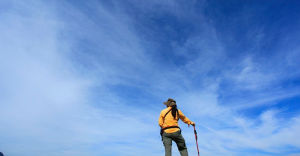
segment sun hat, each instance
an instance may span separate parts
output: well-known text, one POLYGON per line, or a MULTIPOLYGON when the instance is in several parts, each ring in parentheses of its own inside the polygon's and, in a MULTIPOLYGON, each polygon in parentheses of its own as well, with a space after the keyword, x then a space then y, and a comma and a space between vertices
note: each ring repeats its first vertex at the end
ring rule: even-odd
POLYGON ((171 106, 176 105, 176 101, 174 99, 170 98, 168 98, 168 100, 162 103, 165 104, 167 106, 171 106))

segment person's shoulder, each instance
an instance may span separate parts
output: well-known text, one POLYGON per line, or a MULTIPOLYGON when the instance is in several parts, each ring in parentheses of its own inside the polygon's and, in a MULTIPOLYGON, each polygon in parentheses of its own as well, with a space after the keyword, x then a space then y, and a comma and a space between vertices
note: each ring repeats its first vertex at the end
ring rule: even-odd
POLYGON ((161 111, 162 112, 168 111, 168 109, 170 108, 166 108, 161 111))
POLYGON ((179 113, 183 113, 182 112, 179 108, 178 111, 179 113))
POLYGON ((161 113, 167 112, 168 110, 168 108, 166 108, 162 110, 161 113))

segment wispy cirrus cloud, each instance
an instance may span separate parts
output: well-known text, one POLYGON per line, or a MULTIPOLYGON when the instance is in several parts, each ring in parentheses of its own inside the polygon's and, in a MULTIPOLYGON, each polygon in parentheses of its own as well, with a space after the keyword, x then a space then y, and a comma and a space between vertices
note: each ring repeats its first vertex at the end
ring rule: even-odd
MULTIPOLYGON (((105 110, 100 107, 93 107, 93 103, 88 100, 91 93, 92 86, 101 86, 100 95, 107 91, 103 85, 106 81, 102 79, 97 79, 92 76, 99 76, 97 72, 92 71, 84 75, 85 71, 80 64, 75 65, 72 59, 73 49, 73 42, 64 39, 61 35, 66 25, 58 16, 53 9, 58 8, 53 4, 48 4, 37 2, 21 2, 13 1, 6 4, 11 7, 3 17, 1 28, 1 73, 1 94, 1 110, 5 110, 1 115, 1 125, 6 128, 1 130, 1 135, 4 139, 1 142, 1 149, 5 154, 12 155, 27 155, 45 153, 45 155, 93 155, 98 154, 102 151, 89 149, 93 146, 103 146, 103 142, 115 142, 121 139, 128 140, 128 134, 132 140, 132 135, 143 135, 137 131, 146 132, 141 127, 145 128, 149 126, 133 116, 126 116, 126 113, 130 113, 133 109, 129 111, 121 111, 126 106, 119 106, 109 110, 105 110), (122 127, 122 133, 119 133, 119 126, 122 127), (43 145, 44 148, 35 148, 43 145), (133 125, 139 127, 133 129, 133 125), (117 108, 121 110, 115 112, 117 108)), ((119 100, 114 94, 98 104, 103 105, 108 103, 112 104, 119 100)), ((112 59, 122 59, 122 53, 112 53, 112 59)), ((106 64, 106 70, 111 70, 118 73, 117 66, 108 69, 106 64)), ((115 77, 106 72, 103 78, 115 77)), ((109 153, 114 155, 121 151, 115 151, 116 153, 109 153)), ((110 41, 115 44, 110 37, 110 41)), ((104 18, 110 18, 105 15, 104 18)), ((138 115, 139 111, 134 113, 138 115)))
MULTIPOLYGON (((134 1, 96 2, 45 2, 35 1, 25 2, 11 1, 0 3, 9 8, 2 13, 0 29, 1 33, 0 41, 1 47, 0 62, 1 110, 6 110, 1 114, 0 124, 7 128, 0 130, 1 134, 0 148, 5 153, 12 155, 38 155, 43 152, 47 155, 139 155, 147 153, 149 155, 162 155, 163 149, 158 131, 157 120, 163 101, 168 97, 175 97, 182 111, 198 125, 200 150, 204 155, 270 155, 297 154, 299 147, 298 136, 299 126, 299 115, 295 115, 282 117, 283 109, 276 106, 281 102, 299 96, 297 78, 300 74, 294 70, 300 66, 297 62, 298 48, 290 44, 288 50, 275 50, 270 57, 264 54, 263 46, 264 41, 270 41, 267 30, 256 25, 255 32, 247 31, 247 40, 254 45, 243 49, 234 45, 247 41, 236 41, 235 35, 230 36, 222 35, 228 33, 237 34, 241 30, 221 29, 216 25, 220 20, 209 13, 211 3, 194 1, 186 3, 171 1, 162 2, 154 1, 139 2, 134 1), (258 109, 256 113, 251 113, 249 108, 258 109), (240 111, 248 111, 252 116, 245 115, 240 111), (134 6, 130 10, 128 6, 134 6)), ((192 130, 182 125, 183 134, 186 138, 190 154, 196 154, 192 130)), ((239 21, 248 10, 244 8, 234 20, 239 21)), ((247 17, 249 23, 254 17, 247 17)), ((287 102, 286 107, 291 107, 287 102)))

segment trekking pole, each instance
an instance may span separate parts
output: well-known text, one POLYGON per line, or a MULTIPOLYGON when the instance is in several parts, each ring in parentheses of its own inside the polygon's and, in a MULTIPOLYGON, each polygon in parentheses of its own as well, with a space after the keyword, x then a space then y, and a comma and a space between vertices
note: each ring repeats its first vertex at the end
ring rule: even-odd
POLYGON ((193 125, 194 129, 195 138, 197 147, 198 155, 199 156, 200 156, 199 151, 197 137, 197 133, 195 127, 195 125, 193 125))

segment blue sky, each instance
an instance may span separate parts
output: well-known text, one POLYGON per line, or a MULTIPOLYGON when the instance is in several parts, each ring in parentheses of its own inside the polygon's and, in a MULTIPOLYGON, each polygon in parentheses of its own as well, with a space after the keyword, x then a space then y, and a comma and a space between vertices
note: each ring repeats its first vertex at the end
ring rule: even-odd
MULTIPOLYGON (((196 123, 198 132, 200 154, 210 156, 221 155, 300 156, 300 106, 300 14, 299 1, 252 1, 223 0, 219 1, 197 0, 184 1, 160 0, 78 1, 4 0, 0 2, 0 123, 0 151, 9 156, 113 156, 117 155, 128 156, 138 156, 142 155, 153 156, 163 155, 164 151, 159 133, 158 120, 159 113, 165 106, 161 103, 170 97, 177 100, 178 106, 186 116, 196 123)), ((196 147, 192 128, 180 122, 190 155, 196 155, 196 147)), ((174 144, 173 151, 175 156, 180 155, 174 144)))

